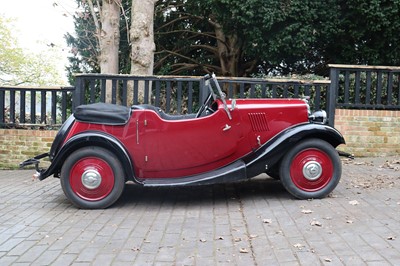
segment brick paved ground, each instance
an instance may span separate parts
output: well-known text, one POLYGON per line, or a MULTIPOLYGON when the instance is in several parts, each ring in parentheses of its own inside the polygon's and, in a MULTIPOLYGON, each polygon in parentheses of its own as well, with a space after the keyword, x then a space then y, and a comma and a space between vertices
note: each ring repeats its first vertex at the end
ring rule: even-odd
POLYGON ((112 207, 106 210, 79 210, 72 206, 63 195, 58 179, 50 178, 43 181, 31 181, 32 171, 0 171, 0 265, 178 265, 396 265, 400 265, 400 180, 399 161, 392 157, 387 163, 382 159, 357 159, 353 162, 344 164, 342 181, 332 195, 326 199, 305 201, 295 200, 284 190, 279 181, 263 177, 247 182, 235 184, 185 188, 147 189, 129 184, 120 200, 112 207))

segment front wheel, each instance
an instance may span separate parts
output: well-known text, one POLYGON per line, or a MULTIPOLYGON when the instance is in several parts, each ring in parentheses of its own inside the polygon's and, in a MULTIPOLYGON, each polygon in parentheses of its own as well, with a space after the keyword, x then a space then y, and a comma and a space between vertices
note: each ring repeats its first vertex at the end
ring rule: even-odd
POLYGON ((77 207, 88 209, 106 208, 113 204, 118 199, 122 193, 125 185, 124 173, 120 162, 113 153, 103 148, 94 146, 95 147, 85 147, 77 150, 68 157, 62 166, 60 179, 62 188, 67 198, 77 207))
POLYGON ((308 139, 299 143, 288 152, 283 159, 280 168, 280 173, 281 181, 286 190, 294 196, 300 199, 323 198, 333 191, 333 190, 338 184, 341 177, 342 167, 338 152, 328 142, 318 139, 308 139))

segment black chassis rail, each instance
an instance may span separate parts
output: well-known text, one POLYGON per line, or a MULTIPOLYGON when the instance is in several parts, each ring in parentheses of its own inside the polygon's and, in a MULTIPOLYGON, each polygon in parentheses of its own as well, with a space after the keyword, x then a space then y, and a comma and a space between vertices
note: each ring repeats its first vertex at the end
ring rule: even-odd
POLYGON ((38 174, 42 173, 45 170, 39 168, 40 159, 42 159, 46 157, 49 157, 50 153, 48 152, 35 156, 35 157, 22 162, 21 162, 19 166, 20 168, 21 169, 25 167, 30 165, 34 165, 37 173, 38 174))

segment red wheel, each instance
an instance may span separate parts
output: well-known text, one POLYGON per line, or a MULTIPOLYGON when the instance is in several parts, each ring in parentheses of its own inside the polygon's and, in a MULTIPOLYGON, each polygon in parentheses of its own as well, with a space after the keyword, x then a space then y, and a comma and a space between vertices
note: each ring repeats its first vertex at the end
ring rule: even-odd
POLYGON ((301 142, 286 154, 282 162, 280 172, 281 180, 286 189, 294 196, 302 199, 309 198, 322 198, 329 194, 337 185, 341 176, 341 164, 339 156, 336 150, 328 143, 322 140, 316 139, 311 139, 301 142))
POLYGON ((300 152, 295 156, 292 162, 290 169, 290 175, 293 183, 299 188, 305 191, 313 192, 322 189, 327 185, 328 185, 333 175, 333 165, 331 160, 327 154, 320 150, 316 149, 308 149, 300 152))
POLYGON ((115 158, 114 154, 107 150, 99 147, 86 147, 76 151, 69 156, 62 167, 61 176, 61 184, 65 194, 72 202, 75 205, 82 208, 106 208, 115 202, 122 193, 124 186, 124 181, 122 167, 119 161, 115 158))
POLYGON ((76 162, 73 166, 70 171, 69 181, 71 186, 72 191, 78 196, 85 200, 92 201, 97 201, 103 199, 110 194, 113 188, 115 180, 114 174, 109 164, 103 160, 99 158, 93 157, 88 157, 80 160, 76 162))

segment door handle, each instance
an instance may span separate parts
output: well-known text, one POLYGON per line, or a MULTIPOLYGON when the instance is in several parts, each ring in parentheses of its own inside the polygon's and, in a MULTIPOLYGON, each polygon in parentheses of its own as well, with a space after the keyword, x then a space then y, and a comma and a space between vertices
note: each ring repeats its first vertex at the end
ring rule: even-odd
POLYGON ((231 129, 231 125, 230 127, 227 123, 223 129, 223 131, 227 131, 227 130, 231 129))

